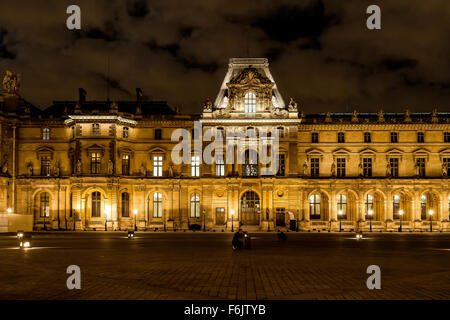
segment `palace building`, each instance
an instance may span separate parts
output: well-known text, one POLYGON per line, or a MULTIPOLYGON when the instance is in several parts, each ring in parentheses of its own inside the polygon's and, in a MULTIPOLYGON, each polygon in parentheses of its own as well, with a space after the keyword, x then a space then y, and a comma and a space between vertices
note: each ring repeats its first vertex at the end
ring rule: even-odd
POLYGON ((294 230, 354 230, 397 231, 401 224, 403 230, 434 230, 449 231, 450 197, 449 185, 450 163, 450 112, 410 113, 391 113, 380 110, 376 113, 327 113, 305 114, 293 99, 284 100, 269 69, 268 59, 260 58, 232 58, 215 101, 206 100, 201 115, 182 115, 165 102, 144 100, 141 89, 136 89, 135 101, 89 101, 86 90, 80 89, 78 101, 56 101, 45 110, 39 110, 19 95, 20 77, 8 71, 3 81, 4 93, 0 95, 0 231, 35 230, 124 230, 136 227, 140 230, 181 230, 196 227, 206 230, 227 231, 242 225, 247 230, 273 230, 290 228, 294 230), (179 142, 171 139, 173 132, 181 127, 200 137, 208 128, 221 135, 234 160, 231 164, 226 153, 215 152, 212 164, 205 163, 201 154, 194 147, 189 163, 177 164, 172 158, 172 151, 179 142), (262 165, 258 145, 272 146, 275 142, 277 167, 272 174, 261 175, 262 165), (246 132, 247 136, 229 135, 237 132, 246 132), (199 133, 195 124, 202 125, 199 133))

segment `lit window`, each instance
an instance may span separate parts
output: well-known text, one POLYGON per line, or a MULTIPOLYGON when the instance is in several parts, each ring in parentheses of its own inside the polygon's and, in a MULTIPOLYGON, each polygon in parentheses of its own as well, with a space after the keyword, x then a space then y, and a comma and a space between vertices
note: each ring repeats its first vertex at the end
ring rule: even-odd
POLYGON ((124 154, 123 156, 122 154, 122 174, 125 175, 129 175, 130 171, 130 156, 128 154, 124 154))
POLYGON ((217 154, 216 157, 216 176, 224 176, 225 172, 224 155, 222 154, 217 154))
POLYGON ((44 192, 40 194, 40 216, 43 217, 49 217, 50 215, 50 198, 48 193, 46 192, 44 192))
POLYGON ((155 192, 153 195, 153 217, 157 218, 161 218, 162 216, 162 194, 159 192, 155 192))
POLYGON ((310 196, 310 219, 320 219, 320 205, 321 203, 320 194, 314 194, 310 196))
POLYGON ((50 140, 50 128, 43 128, 42 131, 42 139, 45 140, 50 140))
POLYGON ((101 160, 100 153, 98 152, 93 152, 91 155, 91 174, 99 174, 100 172, 101 164, 101 160))
POLYGON ((344 194, 339 194, 338 197, 338 214, 341 213, 339 216, 340 216, 340 219, 347 219, 347 196, 344 194))
POLYGON ((157 177, 161 177, 162 175, 163 160, 163 156, 161 155, 157 155, 159 156, 153 156, 153 176, 157 177))
POLYGON ((254 93, 252 92, 247 92, 245 95, 244 101, 245 113, 255 113, 256 111, 256 97, 254 93))
POLYGON ((427 216, 427 199, 426 195, 422 195, 421 198, 421 218, 422 220, 426 220, 427 216))
POLYGON ((245 177, 257 177, 258 175, 258 156, 257 152, 253 149, 249 149, 245 151, 244 156, 244 160, 242 166, 242 175, 245 177))
POLYGON ((194 177, 199 177, 200 175, 200 156, 192 156, 191 161, 191 176, 194 177))
POLYGON ((400 217, 399 213, 400 209, 400 196, 398 195, 394 195, 393 200, 393 218, 395 219, 399 219, 400 217))
POLYGON ((365 199, 365 215, 366 219, 371 218, 373 217, 374 211, 374 196, 368 193, 365 199))
POLYGON ((195 193, 191 196, 190 203, 190 209, 191 207, 190 213, 190 217, 193 218, 199 218, 200 216, 200 196, 196 193, 195 193))

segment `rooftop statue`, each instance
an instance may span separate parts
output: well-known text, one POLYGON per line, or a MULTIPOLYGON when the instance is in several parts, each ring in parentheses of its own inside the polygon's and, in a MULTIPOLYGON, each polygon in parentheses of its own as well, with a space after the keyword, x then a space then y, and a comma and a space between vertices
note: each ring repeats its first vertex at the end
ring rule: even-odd
POLYGON ((353 110, 352 115, 351 121, 354 122, 358 122, 358 114, 357 110, 353 110))
POLYGON ((385 122, 384 113, 383 109, 379 110, 377 113, 378 117, 377 121, 380 122, 385 122))
POLYGON ((288 111, 291 112, 297 112, 298 110, 298 106, 297 102, 295 102, 293 98, 290 98, 290 101, 288 107, 288 111))
POLYGON ((3 79, 2 85, 4 90, 7 94, 18 95, 20 86, 20 74, 14 74, 10 71, 6 69, 5 75, 3 79))

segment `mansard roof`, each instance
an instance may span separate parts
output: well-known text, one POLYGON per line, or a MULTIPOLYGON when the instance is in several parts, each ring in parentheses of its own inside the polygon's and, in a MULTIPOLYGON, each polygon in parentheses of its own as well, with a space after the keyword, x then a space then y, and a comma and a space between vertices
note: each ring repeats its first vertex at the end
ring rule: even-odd
POLYGON ((404 112, 398 113, 388 113, 382 113, 383 121, 379 121, 379 113, 358 113, 356 120, 353 119, 354 115, 353 113, 323 113, 305 114, 301 121, 305 124, 320 123, 331 123, 335 124, 342 123, 388 123, 392 124, 399 123, 397 124, 406 123, 450 123, 450 112, 431 112, 409 113, 409 120, 406 120, 406 116, 404 112), (433 117, 435 117, 433 121, 433 117))
POLYGON ((274 79, 269 69, 269 63, 267 58, 231 58, 229 61, 228 70, 226 74, 214 103, 214 107, 218 107, 222 105, 223 100, 227 93, 227 84, 231 82, 235 83, 239 79, 248 75, 248 71, 257 72, 256 76, 260 76, 260 81, 264 81, 261 83, 273 83, 273 87, 272 89, 276 99, 277 105, 281 108, 285 108, 285 103, 278 89, 274 79))
MULTIPOLYGON (((119 101, 115 102, 107 101, 86 101, 80 104, 80 108, 81 114, 110 114, 112 103, 116 103, 118 108, 118 112, 133 115, 137 113, 138 105, 141 109, 142 117, 158 115, 175 115, 176 113, 167 103, 166 101, 119 101)), ((54 117, 61 117, 68 114, 74 114, 78 101, 54 101, 52 105, 46 109, 42 111, 42 115, 45 117, 52 115, 54 117)))

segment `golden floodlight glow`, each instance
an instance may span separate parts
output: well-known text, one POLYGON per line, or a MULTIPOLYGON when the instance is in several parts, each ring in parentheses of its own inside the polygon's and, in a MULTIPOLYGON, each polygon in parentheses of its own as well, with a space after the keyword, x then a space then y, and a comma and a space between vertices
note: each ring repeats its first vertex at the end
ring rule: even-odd
POLYGON ((338 213, 340 215, 342 215, 342 210, 339 210, 338 213))
POLYGON ((230 211, 231 215, 234 215, 235 211, 233 210, 230 211))
POLYGON ((434 212, 431 208, 429 211, 429 214, 430 216, 434 214, 434 212))
POLYGON ((10 213, 12 213, 12 209, 11 208, 7 208, 7 212, 10 213))
POLYGON ((399 215, 403 215, 404 211, 403 213, 403 210, 399 210, 399 215))
POLYGON ((134 209, 133 212, 134 215, 137 215, 138 211, 137 209, 134 209))
POLYGON ((373 211, 371 208, 368 212, 368 213, 370 216, 373 215, 373 211))

